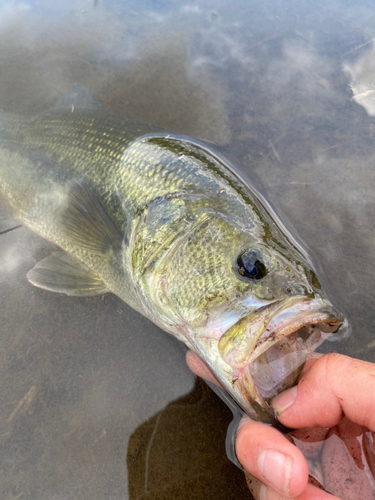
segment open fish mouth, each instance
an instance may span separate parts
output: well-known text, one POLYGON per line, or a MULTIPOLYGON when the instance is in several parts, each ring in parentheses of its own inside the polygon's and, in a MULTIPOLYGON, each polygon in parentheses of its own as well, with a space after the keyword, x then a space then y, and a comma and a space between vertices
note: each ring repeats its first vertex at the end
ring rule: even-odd
POLYGON ((224 360, 234 368, 235 378, 232 382, 232 386, 237 395, 236 400, 250 416, 265 422, 274 423, 273 411, 270 406, 270 400, 282 391, 294 385, 297 381, 305 364, 308 355, 312 352, 329 337, 340 329, 344 322, 344 318, 336 312, 328 301, 322 298, 310 299, 296 297, 286 301, 278 302, 244 318, 228 330, 219 341, 219 351, 224 360))

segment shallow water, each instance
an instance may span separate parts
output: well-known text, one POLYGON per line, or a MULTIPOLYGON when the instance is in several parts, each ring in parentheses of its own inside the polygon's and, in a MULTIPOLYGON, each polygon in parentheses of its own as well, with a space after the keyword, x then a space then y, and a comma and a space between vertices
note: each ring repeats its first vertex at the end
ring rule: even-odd
MULTIPOLYGON (((87 86, 108 110, 217 144, 220 149, 273 205, 284 223, 305 243, 334 304, 348 316, 353 335, 339 343, 325 343, 325 351, 337 351, 371 361, 375 361, 374 258, 375 253, 373 137, 375 129, 374 108, 375 55, 373 46, 375 9, 370 3, 333 0, 313 2, 193 1, 168 0, 116 1, 43 1, 0 3, 0 109, 11 113, 32 114, 46 110, 77 81, 87 86)), ((196 383, 184 363, 184 347, 113 296, 76 299, 33 288, 26 280, 26 272, 54 248, 23 227, 0 237, 0 294, 2 299, 0 335, 0 497, 6 499, 90 499, 186 498, 194 484, 194 498, 227 498, 234 490, 237 498, 249 497, 241 473, 225 458, 224 435, 231 416, 225 405, 196 383)), ((6 219, 0 221, 0 230, 9 227, 6 219)))

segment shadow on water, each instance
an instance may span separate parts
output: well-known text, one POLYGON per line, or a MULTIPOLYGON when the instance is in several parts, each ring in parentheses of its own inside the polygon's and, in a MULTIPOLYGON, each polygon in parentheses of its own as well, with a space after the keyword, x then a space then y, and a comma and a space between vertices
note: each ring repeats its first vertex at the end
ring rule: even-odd
POLYGON ((250 499, 251 496, 247 488, 243 473, 228 460, 223 452, 227 428, 232 418, 232 413, 227 407, 223 408, 222 402, 207 386, 203 381, 197 378, 193 391, 187 395, 169 404, 165 409, 143 424, 132 435, 129 441, 127 461, 129 477, 129 500, 151 499, 158 500, 204 498, 226 499, 233 498, 250 499))

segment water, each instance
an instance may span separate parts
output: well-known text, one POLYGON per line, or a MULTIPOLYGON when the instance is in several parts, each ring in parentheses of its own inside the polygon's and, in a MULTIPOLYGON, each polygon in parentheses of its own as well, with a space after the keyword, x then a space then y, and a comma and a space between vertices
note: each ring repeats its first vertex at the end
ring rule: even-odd
MULTIPOLYGON (((374 266, 374 175, 373 160, 375 59, 373 46, 375 10, 371 3, 330 0, 322 2, 186 1, 63 1, 0 2, 0 109, 28 115, 46 110, 77 81, 87 86, 108 110, 214 143, 273 205, 285 224, 304 241, 334 304, 346 314, 352 326, 352 336, 340 343, 329 343, 325 349, 375 361, 374 266)), ((224 435, 232 416, 225 406, 201 384, 197 385, 184 363, 184 348, 114 296, 75 299, 34 289, 24 277, 34 264, 51 253, 52 246, 22 227, 1 237, 0 292, 2 301, 0 336, 0 497, 6 499, 88 499, 191 498, 192 487, 196 498, 249 498, 242 475, 225 457, 224 435)), ((6 220, 0 220, 1 228, 8 228, 6 220)))

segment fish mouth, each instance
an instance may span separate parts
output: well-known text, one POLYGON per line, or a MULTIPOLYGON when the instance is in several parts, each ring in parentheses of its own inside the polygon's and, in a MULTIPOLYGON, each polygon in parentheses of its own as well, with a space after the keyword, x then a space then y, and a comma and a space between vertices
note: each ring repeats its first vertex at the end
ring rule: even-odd
POLYGON ((224 360, 234 368, 236 376, 231 388, 241 397, 239 403, 251 417, 265 422, 275 423, 274 413, 270 405, 271 399, 296 383, 306 362, 307 356, 328 338, 335 334, 346 322, 342 316, 334 310, 332 306, 326 299, 320 298, 309 299, 297 297, 284 301, 275 303, 245 317, 227 331, 219 341, 219 351, 224 360))

